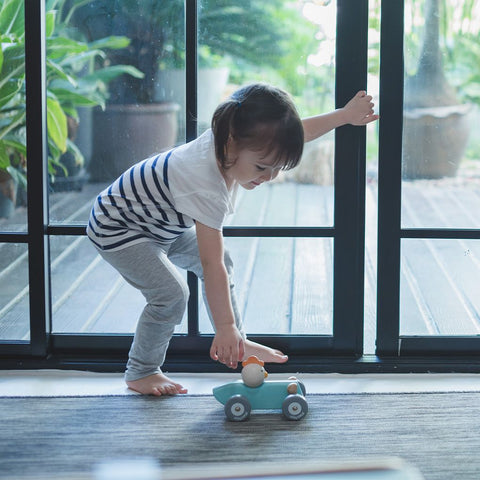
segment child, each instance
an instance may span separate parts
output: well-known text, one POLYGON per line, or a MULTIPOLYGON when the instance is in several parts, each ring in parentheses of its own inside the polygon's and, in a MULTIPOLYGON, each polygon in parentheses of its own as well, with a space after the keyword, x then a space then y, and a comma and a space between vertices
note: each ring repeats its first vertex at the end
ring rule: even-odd
POLYGON ((88 235, 103 258, 119 271, 126 281, 142 292, 147 303, 139 319, 129 356, 125 378, 129 388, 140 393, 158 395, 186 393, 186 389, 163 374, 160 369, 176 325, 180 323, 184 314, 189 293, 187 285, 175 267, 192 270, 202 281, 207 308, 215 330, 215 335, 210 350, 210 357, 232 368, 249 355, 255 355, 266 362, 286 363, 288 357, 281 352, 248 340, 238 312, 232 278, 233 270, 232 262, 223 245, 222 228, 226 215, 232 213, 238 186, 251 190, 277 176, 280 170, 294 168, 301 159, 304 141, 310 141, 343 124, 364 125, 378 118, 373 112, 372 98, 361 91, 343 108, 330 113, 301 120, 289 96, 279 89, 263 84, 254 84, 239 89, 214 112, 212 128, 193 141, 140 162, 129 169, 98 196, 93 207, 87 230, 88 235))

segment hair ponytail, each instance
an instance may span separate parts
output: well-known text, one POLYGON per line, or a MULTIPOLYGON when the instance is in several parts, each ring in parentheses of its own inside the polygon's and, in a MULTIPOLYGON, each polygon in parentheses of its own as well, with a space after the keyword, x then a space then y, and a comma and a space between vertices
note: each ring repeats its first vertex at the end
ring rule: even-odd
POLYGON ((227 167, 227 146, 228 140, 231 134, 232 117, 233 117, 238 107, 237 104, 238 102, 232 99, 219 105, 215 111, 212 120, 211 127, 214 135, 215 143, 215 151, 217 159, 220 161, 221 165, 225 168, 227 167))

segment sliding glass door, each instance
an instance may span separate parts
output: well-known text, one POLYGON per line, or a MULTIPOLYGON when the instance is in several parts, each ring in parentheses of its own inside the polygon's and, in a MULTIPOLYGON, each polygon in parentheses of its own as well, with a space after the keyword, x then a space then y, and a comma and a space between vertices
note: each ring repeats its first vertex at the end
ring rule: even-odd
POLYGON ((480 28, 480 5, 476 2, 425 0, 421 2, 383 2, 382 19, 383 64, 382 81, 385 86, 381 103, 390 106, 380 124, 379 218, 378 354, 406 357, 413 355, 478 355, 480 348, 480 288, 477 281, 480 273, 479 160, 479 136, 474 127, 478 114, 477 76, 478 72, 478 35, 480 28))
MULTIPOLYGON (((215 106, 239 86, 257 80, 281 86, 292 94, 303 117, 340 107, 360 88, 366 88, 368 2, 240 2, 234 10, 227 1, 127 1, 58 2, 54 12, 49 2, 17 1, 20 10, 25 9, 25 76, 20 71, 18 95, 28 116, 23 129, 14 129, 13 119, 2 113, 2 125, 9 122, 15 132, 27 132, 20 157, 25 160, 25 204, 6 214, 0 240, 9 259, 2 264, 3 300, 0 311, 0 352, 5 365, 72 366, 121 369, 142 307, 142 296, 129 286, 94 251, 85 236, 85 227, 94 197, 130 165, 153 153, 189 141, 207 129, 215 106)), ((354 360, 363 353, 363 238, 364 238, 365 129, 347 126, 307 146, 301 168, 254 192, 244 192, 238 197, 236 212, 224 228, 225 242, 236 264, 235 282, 249 337, 287 350, 292 358, 291 366, 320 363, 335 356, 354 360)), ((207 318, 197 279, 190 271, 187 275, 191 293, 188 314, 173 339, 168 360, 170 369, 218 368, 207 358, 213 330, 207 318)))

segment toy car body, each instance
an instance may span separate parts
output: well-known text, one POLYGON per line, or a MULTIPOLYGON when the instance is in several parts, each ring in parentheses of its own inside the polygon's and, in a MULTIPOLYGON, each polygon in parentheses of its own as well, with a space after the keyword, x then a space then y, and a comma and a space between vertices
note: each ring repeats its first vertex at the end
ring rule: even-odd
POLYGON ((251 410, 281 410, 285 417, 291 420, 299 420, 303 418, 308 411, 308 404, 305 398, 306 391, 302 381, 291 380, 276 380, 266 381, 261 385, 257 387, 248 387, 241 380, 225 384, 214 388, 212 393, 216 399, 225 406, 224 408, 227 418, 232 421, 242 421, 249 418, 251 410), (292 391, 296 391, 296 393, 288 393, 292 391))

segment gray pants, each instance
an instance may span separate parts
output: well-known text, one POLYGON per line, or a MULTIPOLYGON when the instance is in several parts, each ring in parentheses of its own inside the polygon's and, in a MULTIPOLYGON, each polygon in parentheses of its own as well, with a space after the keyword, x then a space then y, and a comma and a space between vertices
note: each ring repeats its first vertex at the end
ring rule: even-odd
MULTIPOLYGON (((178 271, 176 267, 192 271, 201 279, 206 309, 215 328, 205 296, 203 285, 203 273, 199 255, 195 230, 192 228, 186 231, 168 246, 162 246, 153 240, 130 246, 118 251, 99 251, 100 255, 118 271, 127 282, 142 292, 147 303, 139 318, 133 342, 130 350, 125 377, 129 382, 160 372, 164 362, 167 349, 176 325, 180 324, 184 315, 189 295, 187 283, 178 271)), ((233 282, 233 263, 227 251, 224 260, 228 272, 232 305, 237 327, 245 338, 242 322, 238 311, 233 282)))

